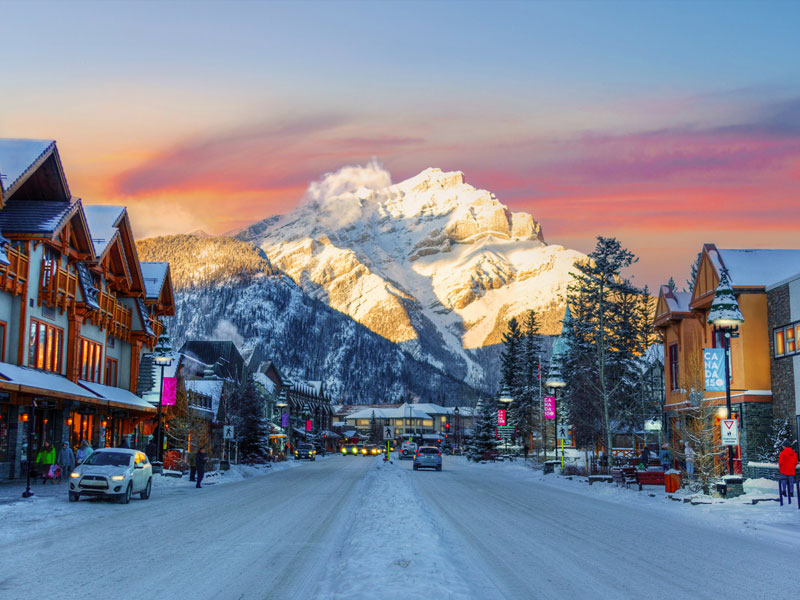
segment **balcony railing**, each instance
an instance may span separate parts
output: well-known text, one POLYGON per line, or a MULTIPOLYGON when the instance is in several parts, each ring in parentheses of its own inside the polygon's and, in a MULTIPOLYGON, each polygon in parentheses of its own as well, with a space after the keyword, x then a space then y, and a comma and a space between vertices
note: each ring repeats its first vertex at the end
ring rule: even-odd
POLYGON ((20 250, 9 246, 6 251, 10 264, 7 266, 0 266, 0 289, 15 295, 20 295, 24 293, 27 278, 29 262, 29 257, 20 250))
POLYGON ((63 310, 69 307, 76 301, 77 287, 77 275, 69 271, 60 267, 56 261, 45 259, 42 263, 40 282, 39 304, 45 304, 52 307, 59 307, 63 310))
POLYGON ((156 340, 158 339, 161 334, 163 329, 163 325, 157 318, 149 317, 148 319, 156 340))
POLYGON ((132 310, 118 301, 114 295, 105 291, 99 291, 98 298, 99 310, 95 311, 90 319, 93 323, 106 330, 115 337, 129 342, 132 322, 132 310))

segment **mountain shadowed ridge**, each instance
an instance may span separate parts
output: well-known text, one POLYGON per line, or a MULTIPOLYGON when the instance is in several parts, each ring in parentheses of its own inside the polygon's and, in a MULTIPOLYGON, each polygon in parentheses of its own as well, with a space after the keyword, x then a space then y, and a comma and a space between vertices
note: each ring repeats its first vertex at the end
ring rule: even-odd
POLYGON ((356 404, 441 399, 450 404, 474 402, 477 392, 460 380, 429 364, 417 360, 396 344, 373 332, 346 315, 307 295, 289 278, 273 267, 262 251, 249 243, 226 237, 199 237, 191 235, 175 235, 141 240, 137 246, 142 261, 169 261, 175 289, 176 315, 168 324, 173 347, 179 348, 187 339, 228 339, 236 341, 246 359, 257 349, 275 362, 285 377, 323 381, 327 391, 336 402, 356 404))

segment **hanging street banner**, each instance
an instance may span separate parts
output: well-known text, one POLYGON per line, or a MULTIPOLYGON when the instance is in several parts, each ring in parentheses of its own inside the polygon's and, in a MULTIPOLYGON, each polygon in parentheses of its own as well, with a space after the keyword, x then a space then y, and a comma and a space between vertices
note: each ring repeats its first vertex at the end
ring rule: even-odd
POLYGON ((739 446, 738 423, 736 419, 721 419, 721 440, 723 446, 739 446))
POLYGON ((724 349, 718 348, 707 348, 703 350, 704 360, 704 365, 705 391, 725 391, 725 353, 724 349))
POLYGON ((507 424, 507 419, 506 410, 504 409, 498 409, 497 418, 497 422, 498 426, 506 426, 507 424))
POLYGON ((312 431, 313 428, 313 424, 311 419, 308 419, 307 421, 306 419, 305 430, 308 432, 312 431))
POLYGON ((176 404, 177 386, 177 377, 163 377, 162 402, 162 406, 171 406, 176 404))
POLYGON ((287 413, 283 413, 281 416, 281 427, 285 429, 289 427, 290 419, 290 415, 287 413))
POLYGON ((544 415, 545 419, 555 419, 556 415, 555 406, 555 396, 544 396, 544 415))

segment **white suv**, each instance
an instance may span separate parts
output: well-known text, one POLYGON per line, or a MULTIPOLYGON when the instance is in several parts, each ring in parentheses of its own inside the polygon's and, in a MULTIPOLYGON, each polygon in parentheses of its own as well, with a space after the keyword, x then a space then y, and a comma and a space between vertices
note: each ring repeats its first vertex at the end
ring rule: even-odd
POLYGON ((69 475, 69 498, 71 502, 78 501, 81 495, 116 497, 120 503, 127 504, 134 493, 139 493, 141 499, 145 500, 150 497, 152 486, 152 467, 145 453, 137 450, 118 448, 103 448, 94 452, 69 475))

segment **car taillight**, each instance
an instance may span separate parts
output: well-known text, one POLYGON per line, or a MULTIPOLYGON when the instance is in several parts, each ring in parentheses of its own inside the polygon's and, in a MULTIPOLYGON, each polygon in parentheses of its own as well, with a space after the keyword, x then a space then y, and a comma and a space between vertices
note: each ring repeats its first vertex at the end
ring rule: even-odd
POLYGON ((441 452, 439 452, 438 454, 439 458, 441 456, 441 452))
POLYGON ((421 453, 417 453, 416 456, 419 457, 421 456, 421 453))

